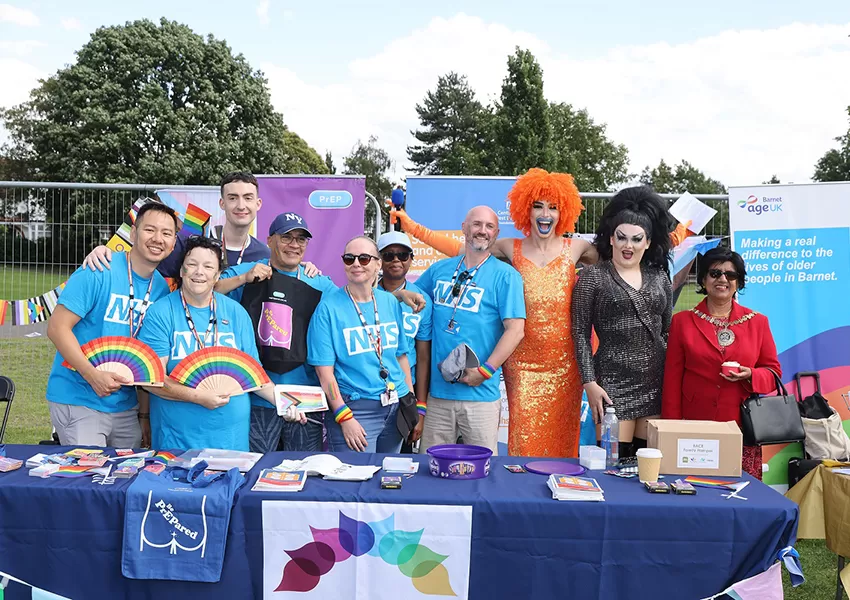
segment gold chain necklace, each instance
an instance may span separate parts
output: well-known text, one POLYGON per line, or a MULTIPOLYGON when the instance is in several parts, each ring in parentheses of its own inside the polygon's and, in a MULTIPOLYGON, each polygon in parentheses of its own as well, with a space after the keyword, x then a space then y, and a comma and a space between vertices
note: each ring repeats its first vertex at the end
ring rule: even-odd
POLYGON ((718 328, 717 335, 718 342, 723 349, 734 343, 735 339, 735 333, 728 328, 746 322, 759 313, 753 311, 734 321, 728 321, 728 319, 722 319, 708 315, 693 307, 692 312, 700 318, 710 323, 718 328))

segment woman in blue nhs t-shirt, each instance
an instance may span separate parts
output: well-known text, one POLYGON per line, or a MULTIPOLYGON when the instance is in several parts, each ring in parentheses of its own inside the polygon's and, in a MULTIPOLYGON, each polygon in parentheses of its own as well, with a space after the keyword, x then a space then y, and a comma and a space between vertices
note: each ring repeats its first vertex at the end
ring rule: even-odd
POLYGON ((374 288, 380 265, 380 258, 374 241, 365 237, 356 237, 347 244, 342 258, 348 283, 344 288, 325 293, 310 322, 308 333, 308 364, 314 365, 334 418, 326 420, 331 451, 358 451, 392 453, 400 451, 402 439, 397 423, 400 398, 406 407, 411 405, 413 387, 407 353, 409 349, 400 305, 390 293, 374 288))
MULTIPOLYGON (((169 374, 185 356, 199 349, 214 345, 234 347, 258 359, 250 318, 241 305, 223 295, 212 292, 220 275, 222 266, 220 242, 202 237, 191 237, 186 243, 180 271, 181 283, 179 289, 154 304, 148 312, 139 338, 151 347, 161 359, 169 374)), ((152 447, 159 449, 213 448, 248 451, 250 401, 247 393, 229 397, 210 391, 188 388, 167 377, 163 388, 149 388, 152 438, 152 447)), ((269 384, 257 392, 273 402, 273 385, 269 384)))

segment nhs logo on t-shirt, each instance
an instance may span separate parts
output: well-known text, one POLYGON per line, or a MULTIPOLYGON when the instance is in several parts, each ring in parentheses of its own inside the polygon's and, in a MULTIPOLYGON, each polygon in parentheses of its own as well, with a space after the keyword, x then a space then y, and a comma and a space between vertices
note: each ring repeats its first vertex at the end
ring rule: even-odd
MULTIPOLYGON (((128 316, 130 300, 128 296, 112 293, 110 297, 104 320, 111 323, 118 323, 126 325, 128 322, 128 316)), ((134 298, 133 303, 133 327, 137 326, 143 299, 134 298)))
POLYGON ((422 315, 410 313, 405 313, 403 316, 404 332, 407 337, 413 338, 417 335, 422 315))
MULTIPOLYGON (((180 360, 198 349, 198 344, 193 334, 189 331, 174 331, 171 356, 171 360, 180 360)), ((215 345, 237 348, 234 332, 219 332, 215 345)), ((211 335, 205 341, 208 347, 211 335)))
MULTIPOLYGON (((374 325, 370 325, 365 328, 361 327, 343 328, 343 333, 349 357, 368 352, 373 352, 374 348, 371 344, 367 330, 371 333, 373 339, 377 341, 376 328, 374 325)), ((395 321, 380 325, 382 347, 384 350, 398 347, 400 331, 397 323, 395 321)))
MULTIPOLYGON (((480 308, 484 293, 484 289, 467 284, 463 289, 458 302, 457 309, 471 312, 478 313, 480 308)), ((438 305, 453 307, 453 303, 455 299, 452 295, 452 290, 453 286, 451 281, 437 280, 434 286, 434 303, 438 305)))

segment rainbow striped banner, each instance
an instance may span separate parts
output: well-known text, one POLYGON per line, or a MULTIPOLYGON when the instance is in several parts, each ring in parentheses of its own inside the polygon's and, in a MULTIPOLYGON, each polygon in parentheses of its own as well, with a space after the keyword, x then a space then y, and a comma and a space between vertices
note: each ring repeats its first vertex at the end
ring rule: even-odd
POLYGON ((195 235, 203 235, 204 230, 211 217, 211 215, 195 205, 190 203, 187 208, 183 222, 183 226, 178 234, 183 237, 189 237, 195 235))
POLYGON ((8 301, 4 300, 0 300, 0 325, 3 325, 5 321, 5 317, 8 303, 8 301))

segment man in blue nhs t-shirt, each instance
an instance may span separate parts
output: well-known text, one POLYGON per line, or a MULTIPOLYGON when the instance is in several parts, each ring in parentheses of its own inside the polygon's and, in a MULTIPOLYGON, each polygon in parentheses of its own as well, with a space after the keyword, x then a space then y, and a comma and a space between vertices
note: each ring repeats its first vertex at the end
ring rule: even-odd
MULTIPOLYGON (((224 271, 215 289, 242 303, 256 325, 254 332, 261 361, 268 375, 275 384, 320 386, 314 368, 306 364, 307 353, 306 340, 307 326, 324 292, 338 289, 328 276, 308 277, 301 263, 306 249, 313 237, 304 218, 291 211, 277 216, 270 226, 267 242, 270 252, 270 259, 233 266, 224 271), (292 332, 286 343, 280 344, 269 331, 263 334, 262 323, 267 323, 266 311, 275 316, 279 315, 285 330, 292 332)), ((272 404, 256 394, 251 394, 250 433, 249 438, 251 452, 267 453, 279 450, 294 451, 322 451, 322 425, 323 413, 310 414, 311 421, 284 421, 272 404)))
POLYGON ((48 322, 47 334, 58 350, 49 376, 46 395, 52 422, 63 445, 87 445, 129 448, 141 446, 144 430, 146 442, 150 435, 147 394, 140 393, 137 400, 136 388, 122 385, 123 379, 113 373, 97 371, 86 359, 80 346, 102 336, 137 336, 147 309, 154 301, 168 294, 169 290, 164 278, 156 271, 158 264, 173 250, 179 221, 173 209, 158 202, 149 202, 140 209, 130 234, 133 247, 129 253, 116 253, 111 271, 93 271, 81 267, 70 277, 48 322), (73 366, 75 371, 62 366, 63 359, 73 366))
POLYGON ((440 444, 455 443, 460 433, 465 443, 487 447, 495 453, 497 449, 501 399, 499 386, 501 366, 524 337, 525 311, 523 283, 520 275, 514 268, 491 256, 490 250, 499 235, 498 217, 490 207, 480 206, 470 210, 461 226, 466 239, 464 254, 439 261, 431 266, 417 281, 417 285, 433 300, 431 379, 421 446, 421 450, 440 444), (455 384, 445 379, 438 366, 459 344, 466 344, 474 351, 481 364, 479 368, 467 368, 455 384))

